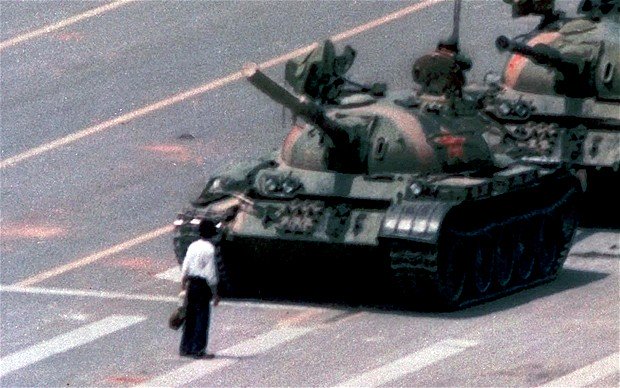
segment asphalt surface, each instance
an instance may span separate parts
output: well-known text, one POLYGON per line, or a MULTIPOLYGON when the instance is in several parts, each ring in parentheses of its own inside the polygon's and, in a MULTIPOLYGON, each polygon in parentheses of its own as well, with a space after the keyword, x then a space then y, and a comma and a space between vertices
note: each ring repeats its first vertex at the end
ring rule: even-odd
MULTIPOLYGON (((175 263, 169 227, 177 212, 199 192, 209 174, 232 163, 250 161, 277 148, 287 132, 282 109, 234 75, 248 61, 262 63, 337 34, 351 32, 338 45, 350 44, 359 52, 350 77, 361 82, 385 82, 394 87, 409 87, 411 61, 451 33, 452 3, 442 1, 387 19, 383 18, 416 2, 379 1, 223 2, 131 2, 0 49, 1 190, 0 205, 0 386, 131 386, 135 385, 266 386, 388 385, 397 386, 539 386, 550 382, 568 386, 620 386, 620 320, 619 283, 620 233, 617 229, 580 229, 563 272, 554 282, 455 313, 432 313, 402 310, 383 305, 320 304, 311 302, 225 301, 214 310, 209 348, 217 354, 216 360, 196 361, 178 358, 179 333, 167 328, 167 318, 176 303, 175 263), (366 25, 381 19, 384 24, 366 25)), ((535 26, 536 19, 512 20, 509 7, 500 2, 467 1, 462 12, 461 47, 475 62, 468 79, 480 82, 487 71, 500 69, 505 60, 492 46, 497 34, 512 36, 535 26)), ((53 8, 44 2, 0 2, 1 43, 107 5, 99 2, 55 2, 53 8)), ((282 82, 284 59, 265 71, 282 82)))

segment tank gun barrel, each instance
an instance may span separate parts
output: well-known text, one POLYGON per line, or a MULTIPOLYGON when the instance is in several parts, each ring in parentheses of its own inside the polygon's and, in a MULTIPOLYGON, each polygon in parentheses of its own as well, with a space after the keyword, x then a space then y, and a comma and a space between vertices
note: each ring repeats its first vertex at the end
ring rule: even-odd
POLYGON ((302 98, 296 96, 281 86, 261 71, 256 63, 246 63, 243 68, 242 73, 251 84, 264 93, 277 103, 286 107, 292 111, 295 115, 300 116, 309 121, 318 125, 323 131, 332 136, 340 131, 340 127, 327 116, 324 109, 312 101, 302 98))
POLYGON ((559 72, 577 75, 581 73, 581 68, 580 63, 565 56, 558 50, 545 44, 537 44, 532 47, 520 42, 514 40, 502 35, 496 39, 496 46, 501 52, 508 51, 523 55, 533 60, 537 64, 557 69, 559 72))

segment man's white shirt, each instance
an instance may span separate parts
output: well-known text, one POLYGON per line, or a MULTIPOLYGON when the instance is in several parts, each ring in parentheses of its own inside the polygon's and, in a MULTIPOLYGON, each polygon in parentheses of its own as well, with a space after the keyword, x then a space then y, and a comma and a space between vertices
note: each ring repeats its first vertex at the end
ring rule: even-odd
POLYGON ((213 244, 206 240, 200 239, 195 241, 189 246, 182 265, 181 274, 183 278, 191 276, 197 276, 205 279, 212 290, 215 292, 219 280, 215 260, 215 248, 213 244))

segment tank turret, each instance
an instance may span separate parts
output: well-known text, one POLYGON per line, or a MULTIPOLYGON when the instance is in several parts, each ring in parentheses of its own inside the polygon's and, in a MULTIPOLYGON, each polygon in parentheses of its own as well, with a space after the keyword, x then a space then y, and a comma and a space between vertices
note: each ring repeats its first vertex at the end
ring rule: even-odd
MULTIPOLYGON (((253 62, 245 65, 242 72, 250 83, 277 103, 289 109, 294 115, 302 118, 309 123, 315 124, 313 131, 319 131, 325 138, 322 143, 326 145, 322 153, 318 156, 321 160, 314 160, 315 168, 324 168, 343 172, 356 173, 366 172, 364 161, 366 154, 359 151, 359 146, 363 141, 361 132, 365 129, 366 122, 361 127, 336 121, 329 116, 323 106, 307 97, 297 97, 268 77, 253 62), (328 150, 338 150, 332 152, 328 150)), ((288 144, 282 154, 286 162, 292 165, 299 164, 303 167, 308 167, 308 157, 302 157, 298 163, 294 160, 293 152, 294 144, 288 144)), ((299 127, 294 127, 292 137, 298 136, 299 127)))
MULTIPOLYGON (((568 18, 553 8, 554 2, 543 0, 505 0, 513 5, 513 15, 539 14, 543 16, 543 22, 533 30, 514 39, 501 36, 496 39, 496 48, 512 53, 505 66, 501 83, 487 100, 487 112, 509 130, 500 145, 511 155, 542 164, 564 163, 579 171, 581 175, 617 172, 620 168, 620 40, 620 0, 582 0, 576 17, 568 18)), ((584 186, 590 180, 584 179, 584 186)))
POLYGON ((538 43, 533 46, 500 35, 496 40, 496 47, 501 51, 507 51, 527 57, 536 64, 543 66, 555 71, 554 92, 560 95, 578 98, 599 97, 603 99, 620 100, 620 74, 619 70, 620 60, 620 52, 617 45, 609 44, 606 51, 596 58, 592 55, 585 56, 575 52, 563 52, 559 49, 543 43, 538 43), (616 56, 615 64, 610 60, 616 56))
POLYGON ((496 39, 496 47, 501 51, 507 51, 527 57, 535 63, 547 67, 555 72, 554 91, 558 94, 570 97, 593 97, 597 94, 595 77, 592 68, 593 63, 582 57, 573 53, 563 54, 560 50, 543 43, 539 43, 533 46, 528 45, 515 40, 510 39, 505 36, 501 36, 496 39))
MULTIPOLYGON (((521 35, 516 39, 511 39, 501 36, 496 40, 496 47, 501 51, 509 51, 515 54, 509 61, 504 72, 504 80, 507 87, 521 91, 545 95, 554 94, 580 98, 594 97, 606 101, 620 101, 620 42, 617 38, 620 34, 620 0, 582 0, 579 10, 582 16, 575 18, 558 17, 555 21, 539 25, 534 31, 521 35)), ((542 15, 563 15, 550 9, 553 2, 538 0, 512 0, 513 8, 528 5, 528 1, 536 4, 545 3, 547 12, 542 15)), ((517 16, 530 13, 525 11, 517 16)))
MULTIPOLYGON (((462 109, 457 113, 452 111, 453 87, 449 82, 444 82, 446 98, 440 98, 445 94, 435 93, 432 101, 404 101, 399 94, 387 93, 384 87, 358 87, 355 91, 331 89, 330 94, 337 97, 330 99, 330 103, 320 103, 324 98, 306 93, 299 98, 269 78, 254 63, 244 66, 244 74, 249 82, 276 102, 291 110, 293 115, 304 120, 306 125, 295 124, 283 144, 280 155, 283 162, 291 166, 318 171, 331 171, 344 173, 383 174, 416 170, 422 173, 436 172, 444 168, 452 170, 470 170, 493 165, 493 157, 479 130, 479 122, 474 114, 465 114, 462 109), (427 113, 419 115, 410 115, 408 104, 423 105, 427 113), (454 125, 457 119, 460 125, 454 125)), ((289 62, 288 68, 296 68, 301 75, 316 64, 304 59, 301 63, 289 62)), ((329 41, 317 46, 316 50, 321 53, 327 52, 322 45, 332 46, 329 41)), ((288 76, 287 80, 294 86, 297 80, 288 76)), ((307 82, 316 85, 318 81, 306 78, 307 82)), ((317 62, 325 63, 325 59, 317 56, 317 62)), ((446 78, 453 79, 450 73, 445 73, 446 78)))

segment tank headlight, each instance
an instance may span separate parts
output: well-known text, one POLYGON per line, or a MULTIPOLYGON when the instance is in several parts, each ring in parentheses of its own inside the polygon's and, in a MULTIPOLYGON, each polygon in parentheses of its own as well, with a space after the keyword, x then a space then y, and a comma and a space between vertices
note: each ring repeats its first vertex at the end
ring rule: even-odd
POLYGON ((201 221, 201 219, 197 218, 193 218, 189 223, 192 225, 199 225, 201 221))
POLYGON ((529 116, 530 112, 530 111, 529 107, 522 103, 520 103, 516 105, 515 109, 514 109, 516 114, 521 118, 525 118, 529 116))
POLYGON ((264 186, 267 191, 271 191, 272 192, 277 190, 278 188, 278 183, 274 177, 270 177, 265 180, 265 186, 264 186))
POLYGON ((222 180, 219 178, 217 178, 212 181, 210 189, 213 191, 218 191, 222 190, 222 180))
POLYGON ((423 187, 418 183, 415 182, 411 184, 409 188, 411 192, 414 196, 419 196, 422 192, 423 191, 423 187))
POLYGON ((296 182, 293 181, 289 179, 288 179, 284 181, 282 186, 284 193, 289 194, 293 193, 296 190, 297 186, 296 182))
POLYGON ((503 102, 499 105, 498 109, 501 114, 505 116, 509 115, 511 111, 511 106, 507 102, 503 102))
POLYGON ((493 87, 498 87, 501 83, 501 77, 499 74, 492 72, 487 72, 484 77, 483 81, 486 86, 493 87))
POLYGON ((180 226, 184 224, 184 220, 182 219, 176 219, 173 223, 174 226, 180 226))

